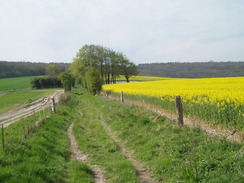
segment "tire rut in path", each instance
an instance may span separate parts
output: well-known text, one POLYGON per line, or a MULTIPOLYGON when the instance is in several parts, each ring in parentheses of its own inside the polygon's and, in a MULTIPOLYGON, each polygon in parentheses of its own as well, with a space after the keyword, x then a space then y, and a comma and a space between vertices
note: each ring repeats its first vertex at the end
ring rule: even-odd
POLYGON ((100 113, 99 118, 100 124, 102 125, 105 131, 112 139, 118 146, 122 154, 133 164, 137 174, 139 178, 142 183, 158 183, 163 181, 160 181, 156 180, 150 176, 149 169, 144 167, 139 161, 133 158, 133 153, 126 148, 121 141, 117 136, 111 129, 110 126, 105 123, 101 114, 100 113))
POLYGON ((4 127, 7 127, 13 123, 21 119, 22 118, 32 115, 36 112, 37 112, 49 107, 50 105, 50 98, 53 97, 55 98, 55 102, 58 102, 61 95, 62 93, 63 95, 63 90, 56 90, 56 91, 50 94, 35 100, 33 102, 26 104, 24 104, 16 108, 10 110, 4 113, 0 114, 0 124, 4 124, 4 127))
POLYGON ((72 123, 69 127, 67 131, 70 142, 70 144, 72 152, 71 160, 78 161, 82 162, 87 163, 92 167, 92 171, 94 172, 94 176, 93 177, 96 183, 105 183, 106 181, 103 176, 103 172, 100 168, 99 166, 95 165, 90 165, 88 162, 88 155, 83 154, 79 149, 78 146, 77 142, 74 135, 73 134, 73 128, 74 124, 72 123))

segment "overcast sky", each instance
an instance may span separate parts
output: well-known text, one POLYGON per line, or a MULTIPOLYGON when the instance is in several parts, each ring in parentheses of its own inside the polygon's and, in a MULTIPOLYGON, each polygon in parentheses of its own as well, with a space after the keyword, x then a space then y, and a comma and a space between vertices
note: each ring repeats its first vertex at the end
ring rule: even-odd
POLYGON ((136 63, 169 62, 198 62, 214 60, 215 61, 244 61, 244 0, 0 0, 0 60, 13 61, 58 62, 71 62, 80 48, 86 44, 92 44, 101 45, 123 53, 132 61, 136 63))

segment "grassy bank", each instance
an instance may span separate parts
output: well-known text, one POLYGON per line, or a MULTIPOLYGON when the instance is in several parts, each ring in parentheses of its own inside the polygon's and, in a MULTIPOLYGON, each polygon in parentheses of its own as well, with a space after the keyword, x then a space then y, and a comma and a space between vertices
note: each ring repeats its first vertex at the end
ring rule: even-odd
MULTIPOLYGON (((214 126, 218 126, 232 130, 244 131, 244 124, 243 122, 244 118, 244 114, 239 111, 244 111, 244 105, 239 106, 235 108, 233 105, 228 106, 228 104, 222 111, 218 106, 211 104, 206 104, 192 103, 188 101, 183 101, 182 103, 184 111, 184 116, 188 116, 192 118, 193 119, 197 119, 208 122, 210 124, 214 126)), ((170 100, 166 99, 164 100, 159 98, 143 95, 132 95, 124 93, 124 96, 125 100, 129 100, 133 101, 133 100, 141 102, 146 105, 147 104, 152 105, 158 108, 169 112, 174 114, 176 110, 176 106, 174 98, 170 100)), ((111 92, 110 90, 110 95, 114 97, 120 97, 120 93, 111 92)))
MULTIPOLYGON (((63 107, 58 109, 58 114, 53 114, 42 122, 39 128, 35 128, 30 132, 28 136, 24 137, 24 130, 27 131, 25 127, 33 125, 34 117, 30 117, 11 125, 5 129, 5 149, 0 148, 0 182, 6 183, 33 182, 43 183, 48 182, 56 183, 57 182, 76 182, 78 176, 82 175, 83 178, 79 182, 92 182, 92 174, 90 169, 88 166, 81 163, 77 163, 70 161, 70 157, 71 153, 68 139, 66 131, 72 120, 71 113, 72 112, 69 107, 63 107)), ((47 112, 45 112, 35 117, 38 118, 44 115, 47 116, 47 112)))
POLYGON ((17 107, 21 104, 24 104, 47 95, 53 92, 55 90, 44 90, 46 91, 38 90, 31 90, 29 91, 20 91, 4 93, 5 94, 0 95, 0 114, 5 112, 13 108, 17 107))
POLYGON ((76 103, 74 107, 77 109, 74 129, 74 133, 76 137, 81 150, 86 154, 89 154, 91 164, 98 165, 101 167, 104 172, 104 177, 110 182, 116 183, 135 182, 133 183, 139 182, 136 172, 131 162, 126 159, 120 151, 119 147, 105 131, 101 124, 101 112, 100 108, 105 106, 101 105, 94 108, 94 102, 97 98, 93 96, 85 94, 84 96, 75 98, 76 103))
MULTIPOLYGON (((174 121, 171 121, 163 117, 157 118, 158 115, 150 112, 138 107, 114 102, 98 96, 92 96, 82 91, 83 95, 73 95, 69 105, 57 109, 57 114, 52 114, 41 123, 40 127, 35 129, 24 138, 21 126, 28 126, 26 121, 13 124, 6 128, 6 146, 4 152, 0 147, 0 182, 41 182, 81 182, 85 183, 90 182, 94 182, 92 168, 87 164, 98 165, 103 171, 104 176, 107 182, 117 183, 132 182, 140 182, 133 163, 121 152, 121 143, 125 146, 131 154, 132 157, 149 169, 152 176, 156 179, 163 182, 183 182, 234 183, 242 183, 244 162, 243 157, 243 144, 229 142, 224 139, 212 137, 196 128, 191 129, 186 127, 179 128, 174 121), (81 151, 89 156, 89 163, 83 163, 70 160, 71 153, 69 141, 67 134, 67 127, 74 122, 74 127, 73 131, 81 151), (111 136, 104 127, 103 123, 107 125, 120 142, 115 142, 111 136)), ((49 114, 41 114, 37 117, 47 116, 49 114)), ((34 116, 31 120, 35 121, 34 116)))
MULTIPOLYGON (((88 95, 84 95, 77 99, 77 104, 83 114, 81 118, 83 122, 77 122, 75 130, 78 139, 82 148, 89 153, 95 153, 94 158, 96 161, 100 160, 102 164, 106 164, 106 158, 102 158, 100 150, 105 146, 106 148, 106 143, 94 143, 94 136, 99 136, 98 139, 105 139, 105 137, 98 135, 100 130, 93 124, 102 119, 106 122, 125 144, 127 148, 134 152, 135 157, 149 167, 154 177, 158 179, 167 182, 242 182, 243 178, 243 145, 241 144, 228 142, 224 139, 216 138, 210 136, 197 128, 191 129, 186 127, 180 128, 176 126, 175 122, 166 119, 162 117, 155 122, 151 122, 157 117, 157 115, 143 109, 134 106, 124 105, 115 102, 109 101, 101 97, 93 97, 88 95), (87 127, 92 123, 93 127, 87 127), (89 131, 91 128, 94 132, 89 131)), ((109 152, 117 153, 118 149, 115 145, 109 152)))

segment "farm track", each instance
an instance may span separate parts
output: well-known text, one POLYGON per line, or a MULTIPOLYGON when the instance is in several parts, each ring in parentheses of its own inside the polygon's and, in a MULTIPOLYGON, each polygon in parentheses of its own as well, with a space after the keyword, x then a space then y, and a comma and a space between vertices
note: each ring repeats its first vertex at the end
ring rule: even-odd
MULTIPOLYGON (((70 142, 70 144, 72 152, 71 160, 76 161, 87 163, 88 163, 89 157, 88 159, 88 155, 86 155, 82 152, 79 150, 77 142, 74 135, 73 134, 73 128, 74 124, 72 123, 69 127, 67 131, 70 142)), ((103 177, 103 172, 100 168, 99 166, 95 165, 91 165, 92 169, 94 173, 94 179, 96 183, 105 183, 106 181, 103 177)))
MULTIPOLYGON (((228 129, 224 129, 223 127, 214 126, 210 124, 205 121, 202 121, 198 119, 193 119, 189 117, 184 117, 184 124, 190 127, 198 127, 208 133, 215 136, 224 137, 228 140, 231 141, 242 143, 244 139, 244 133, 241 131, 239 132, 233 129, 232 130, 228 129)), ((132 100, 124 99, 124 103, 127 104, 131 105, 135 105, 146 109, 160 115, 160 116, 164 116, 171 120, 177 120, 177 115, 166 111, 161 108, 155 106, 151 104, 147 104, 143 102, 135 100, 132 100)), ((107 99, 115 101, 120 102, 120 98, 118 97, 109 96, 107 99)))
POLYGON ((142 165, 142 163, 137 160, 133 157, 133 153, 126 148, 123 144, 123 143, 111 129, 110 126, 105 123, 103 119, 102 114, 100 114, 99 119, 100 123, 103 127, 105 131, 113 140, 118 146, 122 154, 131 162, 132 162, 133 166, 134 166, 138 176, 141 182, 142 183, 157 183, 162 182, 157 180, 156 180, 150 176, 150 170, 142 165))
POLYGON ((58 102, 61 95, 62 93, 63 95, 63 90, 56 90, 56 91, 44 97, 37 99, 30 103, 26 104, 23 105, 17 108, 11 110, 2 114, 0 114, 0 125, 4 123, 4 127, 6 127, 22 118, 32 115, 35 112, 37 112, 49 107, 50 105, 50 101, 52 96, 53 98, 54 96, 55 102, 58 102))

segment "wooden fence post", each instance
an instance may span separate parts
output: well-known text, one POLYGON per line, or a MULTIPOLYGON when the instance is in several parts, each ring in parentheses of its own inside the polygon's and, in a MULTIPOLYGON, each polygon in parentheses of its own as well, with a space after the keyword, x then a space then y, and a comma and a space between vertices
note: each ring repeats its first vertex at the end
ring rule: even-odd
POLYGON ((108 97, 109 99, 109 92, 107 90, 105 94, 107 99, 108 97))
POLYGON ((55 101, 53 96, 51 99, 51 111, 54 113, 56 113, 55 105, 55 101))
POLYGON ((35 108, 33 111, 34 118, 34 122, 37 120, 35 108))
POLYGON ((180 96, 176 96, 176 101, 177 115, 178 124, 179 126, 183 126, 184 125, 183 118, 183 110, 181 98, 180 96))
POLYGON ((124 98, 123 91, 121 91, 120 94, 120 98, 121 104, 124 103, 124 98))
POLYGON ((4 136, 4 124, 2 124, 2 143, 3 151, 5 147, 4 136))

